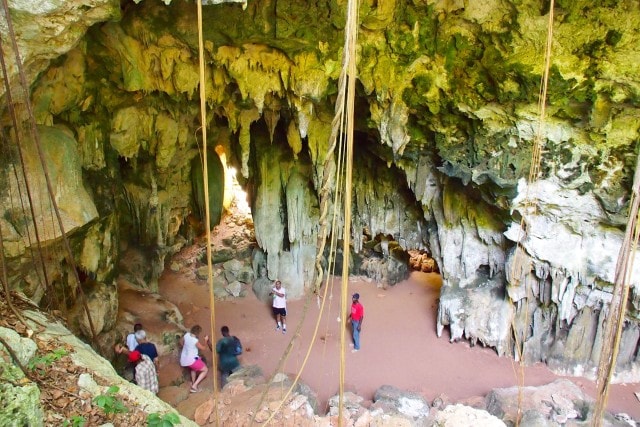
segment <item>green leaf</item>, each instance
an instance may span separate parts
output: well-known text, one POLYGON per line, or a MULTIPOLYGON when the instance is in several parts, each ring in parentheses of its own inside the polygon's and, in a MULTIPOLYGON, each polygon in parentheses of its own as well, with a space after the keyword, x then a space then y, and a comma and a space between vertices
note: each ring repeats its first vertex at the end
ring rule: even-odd
POLYGON ((101 395, 99 395, 94 398, 94 403, 98 406, 102 408, 103 408, 107 405, 110 400, 109 396, 101 395))
POLYGON ((178 415, 174 413, 168 413, 164 415, 161 415, 157 413, 152 413, 147 416, 147 427, 172 427, 180 424, 180 419, 178 415))
POLYGON ((170 421, 174 423, 174 425, 180 424, 180 417, 175 413, 167 413, 164 418, 166 420, 170 421))
POLYGON ((119 387, 114 385, 113 385, 111 386, 110 386, 106 393, 110 395, 111 395, 115 394, 119 392, 119 387))

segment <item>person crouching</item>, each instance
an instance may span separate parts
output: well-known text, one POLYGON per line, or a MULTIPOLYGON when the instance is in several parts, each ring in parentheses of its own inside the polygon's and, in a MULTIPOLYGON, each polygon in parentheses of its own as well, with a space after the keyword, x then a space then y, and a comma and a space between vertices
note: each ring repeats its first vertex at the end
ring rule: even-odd
POLYGON ((155 394, 159 392, 159 387, 157 373, 155 365, 146 354, 141 354, 139 351, 135 350, 128 354, 128 361, 135 365, 135 378, 137 386, 150 391, 155 394))
MULTIPOLYGON (((199 355, 199 350, 205 351, 206 347, 199 342, 199 335, 202 331, 201 326, 196 325, 179 340, 182 346, 182 348, 180 363, 182 367, 186 367, 190 368, 191 382, 190 392, 195 393, 199 391, 198 386, 204 379, 208 372, 207 366, 199 355)), ((205 341, 208 341, 209 337, 205 336, 205 341)))

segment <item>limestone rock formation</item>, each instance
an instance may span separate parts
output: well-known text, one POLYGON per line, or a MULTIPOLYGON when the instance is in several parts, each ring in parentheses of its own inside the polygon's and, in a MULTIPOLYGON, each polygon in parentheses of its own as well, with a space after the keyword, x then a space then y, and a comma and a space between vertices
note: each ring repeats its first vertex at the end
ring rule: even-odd
MULTIPOLYGON (((0 370, 3 380, 0 389, 0 395, 4 403, 0 409, 0 419, 3 425, 50 425, 61 424, 72 417, 60 419, 61 414, 54 411, 58 404, 48 406, 45 412, 41 399, 41 388, 48 390, 45 399, 54 400, 62 399, 60 404, 72 411, 76 408, 83 408, 82 415, 90 411, 85 408, 98 407, 93 398, 108 394, 109 387, 117 387, 118 391, 114 398, 145 414, 164 414, 170 412, 175 414, 184 426, 197 426, 193 422, 175 413, 174 409, 147 390, 142 389, 119 376, 108 361, 101 357, 89 346, 77 338, 59 322, 49 318, 36 311, 23 311, 32 336, 20 336, 11 329, 0 327, 0 337, 4 341, 0 346, 0 370), (61 355, 69 355, 71 360, 62 373, 72 384, 62 384, 52 393, 45 381, 40 382, 34 381, 34 369, 48 370, 57 358, 52 356, 57 352, 61 355), (51 348, 51 351, 36 355, 37 348, 51 348), (20 356, 18 363, 10 359, 13 354, 20 356), (68 392, 74 386, 75 393, 68 392)), ((132 423, 137 415, 129 413, 126 418, 132 423)), ((7 307, 3 303, 2 312, 8 313, 7 307)), ((82 417, 86 423, 89 418, 82 417)), ((74 416, 80 417, 79 411, 74 416)))
MULTIPOLYGON (((545 360, 559 371, 590 374, 597 360, 615 265, 627 212, 640 127, 638 37, 640 14, 635 1, 599 2, 579 0, 556 5, 545 122, 537 108, 549 11, 536 0, 478 2, 362 1, 359 24, 355 132, 352 237, 354 253, 360 253, 368 237, 388 236, 404 250, 423 250, 431 254, 444 279, 437 328, 450 327, 453 336, 495 347, 500 354, 516 354, 509 337, 519 335, 527 361, 545 360), (532 146, 539 138, 544 147, 537 185, 523 184, 531 166, 532 146)), ((268 278, 292 283, 291 298, 303 295, 313 283, 322 201, 333 200, 338 154, 328 155, 346 14, 342 2, 261 1, 205 6, 205 80, 199 82, 196 9, 191 2, 124 2, 122 10, 112 2, 80 6, 71 0, 54 4, 14 1, 11 12, 24 54, 35 117, 44 135, 65 126, 70 173, 58 175, 57 197, 74 188, 80 203, 66 203, 65 218, 85 280, 75 285, 60 255, 46 262, 51 280, 75 296, 78 287, 111 286, 119 270, 117 258, 128 248, 143 252, 146 266, 139 285, 153 289, 166 260, 201 229, 203 196, 195 167, 204 151, 199 131, 199 84, 206 88, 208 154, 217 155, 223 168, 234 167, 250 201, 259 251, 252 262, 257 278, 262 265, 268 278)), ((16 203, 0 215, 12 285, 36 300, 54 297, 29 265, 25 241, 29 212, 16 203)), ((638 379, 638 276, 636 267, 618 374, 620 379, 638 379)), ((14 146, 0 161, 3 182, 12 183, 12 168, 20 163, 14 146)), ((212 182, 219 196, 208 200, 216 212, 223 212, 225 182, 212 182)), ((328 234, 340 237, 345 221, 339 213, 328 234)), ((17 183, 0 187, 3 201, 19 187, 17 183)))
MULTIPOLYGON (((435 420, 435 425, 439 427, 452 427, 464 425, 480 425, 488 427, 500 427, 508 425, 498 418, 484 411, 459 404, 454 405, 450 405, 436 415, 435 420)), ((528 425, 523 423, 522 425, 528 425)))
POLYGON ((373 411, 387 409, 384 411, 388 413, 396 411, 410 419, 418 424, 423 423, 425 419, 429 416, 429 404, 421 396, 412 394, 398 389, 392 386, 384 385, 376 391, 374 398, 374 403, 371 409, 373 411))
MULTIPOLYGON (((588 425, 592 422, 591 417, 593 402, 578 386, 567 380, 561 379, 546 385, 538 387, 525 387, 521 389, 515 387, 504 389, 496 389, 487 395, 486 399, 488 412, 508 423, 515 423, 517 416, 518 401, 522 402, 520 408, 522 416, 521 425, 588 425)), ((623 420, 619 420, 608 414, 603 423, 611 425, 629 425, 623 420)))

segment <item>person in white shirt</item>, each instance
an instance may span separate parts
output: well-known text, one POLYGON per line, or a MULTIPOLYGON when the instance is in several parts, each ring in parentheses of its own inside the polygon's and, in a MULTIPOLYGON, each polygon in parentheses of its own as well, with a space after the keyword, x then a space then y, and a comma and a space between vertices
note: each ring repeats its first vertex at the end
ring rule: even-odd
MULTIPOLYGON (((191 382, 190 392, 195 393, 199 391, 198 386, 206 376, 208 372, 207 366, 199 355, 199 350, 204 351, 207 347, 199 342, 199 335, 202 331, 201 326, 196 325, 180 339, 181 346, 183 346, 180 359, 180 364, 182 367, 186 367, 190 368, 191 382)), ((205 335, 205 342, 209 342, 209 337, 205 335)))
MULTIPOLYGON (((121 353, 129 354, 134 351, 138 345, 138 342, 135 335, 137 332, 143 329, 143 325, 140 323, 135 323, 133 332, 129 333, 126 338, 126 351, 123 347, 122 344, 118 343, 114 347, 116 354, 123 354, 121 353)), ((123 376, 127 379, 134 381, 135 379, 135 363, 127 361, 125 368, 124 366, 123 376)))
POLYGON ((143 325, 140 323, 135 323, 133 332, 127 335, 126 342, 127 347, 129 351, 129 352, 133 352, 136 348, 138 344, 137 339, 136 341, 135 333, 143 329, 143 325))
POLYGON ((282 328, 282 334, 286 333, 286 291, 279 280, 275 280, 275 285, 269 295, 273 297, 272 309, 277 323, 276 328, 276 332, 282 328))

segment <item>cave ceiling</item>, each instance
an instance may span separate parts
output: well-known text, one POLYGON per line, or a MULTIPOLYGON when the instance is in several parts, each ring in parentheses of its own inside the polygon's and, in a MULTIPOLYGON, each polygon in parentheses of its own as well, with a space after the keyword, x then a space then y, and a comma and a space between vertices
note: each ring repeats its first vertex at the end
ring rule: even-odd
MULTIPOLYGON (((414 162, 426 150, 432 150, 443 173, 468 183, 513 188, 517 179, 526 175, 529 165, 531 139, 537 125, 537 102, 543 65, 548 13, 541 1, 492 1, 481 5, 462 1, 366 1, 361 4, 358 43, 358 128, 386 145, 385 160, 401 164, 414 162)), ((71 49, 40 74, 34 93, 36 117, 40 123, 64 122, 76 129, 89 124, 110 136, 111 144, 121 157, 135 157, 138 147, 119 126, 126 126, 121 116, 140 115, 140 121, 168 113, 182 128, 196 126, 193 113, 198 107, 197 17, 195 3, 177 0, 169 4, 146 0, 137 4, 124 2, 119 10, 101 16, 112 21, 95 24, 71 49)), ((273 0, 203 7, 207 94, 210 121, 222 120, 235 136, 241 128, 262 119, 273 129, 280 119, 293 122, 304 140, 315 120, 329 121, 334 108, 342 51, 346 1, 297 2, 273 0)), ((591 2, 557 2, 548 96, 547 133, 549 156, 543 167, 546 174, 555 174, 560 168, 563 179, 585 189, 599 190, 601 182, 627 184, 638 125, 637 108, 638 91, 637 4, 621 1, 595 5, 591 2), (618 180, 608 175, 618 169, 618 180)), ((159 166, 171 160, 167 153, 159 166)))
MULTIPOLYGON (((515 273, 538 286, 531 296, 541 310, 555 303, 552 322, 591 321, 608 292, 625 223, 636 160, 640 123, 640 11, 636 0, 555 1, 547 93, 544 116, 539 105, 549 21, 549 2, 536 0, 362 0, 359 11, 355 121, 356 168, 353 229, 394 238, 406 249, 427 250, 437 261, 445 284, 438 327, 449 326, 454 337, 465 334, 506 352, 510 326, 486 313, 473 325, 454 315, 446 301, 466 301, 469 310, 485 311, 492 303, 505 320, 523 307, 514 305, 529 292, 513 285, 515 273), (522 245, 529 260, 529 270, 514 271, 513 248, 522 233, 520 218, 525 218, 530 231, 522 245), (544 145, 537 187, 526 183, 536 140, 544 145), (446 293, 450 290, 481 289, 476 299, 446 293), (537 195, 536 212, 523 199, 529 193, 537 195)), ((77 237, 82 267, 104 283, 117 274, 118 240, 135 240, 155 254, 148 280, 158 276, 198 202, 197 163, 201 150, 197 7, 194 2, 181 0, 20 2, 9 2, 35 119, 51 150, 52 166, 63 183, 65 164, 76 189, 80 179, 87 191, 64 189, 67 195, 82 194, 80 208, 60 195, 67 225, 93 242, 77 237)), ((347 0, 211 2, 202 8, 208 144, 225 153, 226 161, 238 169, 241 183, 249 193, 259 247, 265 252, 268 274, 271 279, 284 275, 307 286, 312 280, 324 178, 336 167, 328 153, 343 53, 347 0)), ((1 220, 12 256, 18 257, 27 247, 19 221, 7 213, 1 220)), ((18 86, 17 70, 8 42, 8 28, 4 20, 0 26, 11 85, 18 86)), ((354 250, 361 250, 364 237, 355 232, 354 250)), ((635 317, 640 297, 632 294, 635 317)), ((220 206, 222 193, 208 199, 220 206)), ((592 347, 580 349, 590 361, 592 347)))

